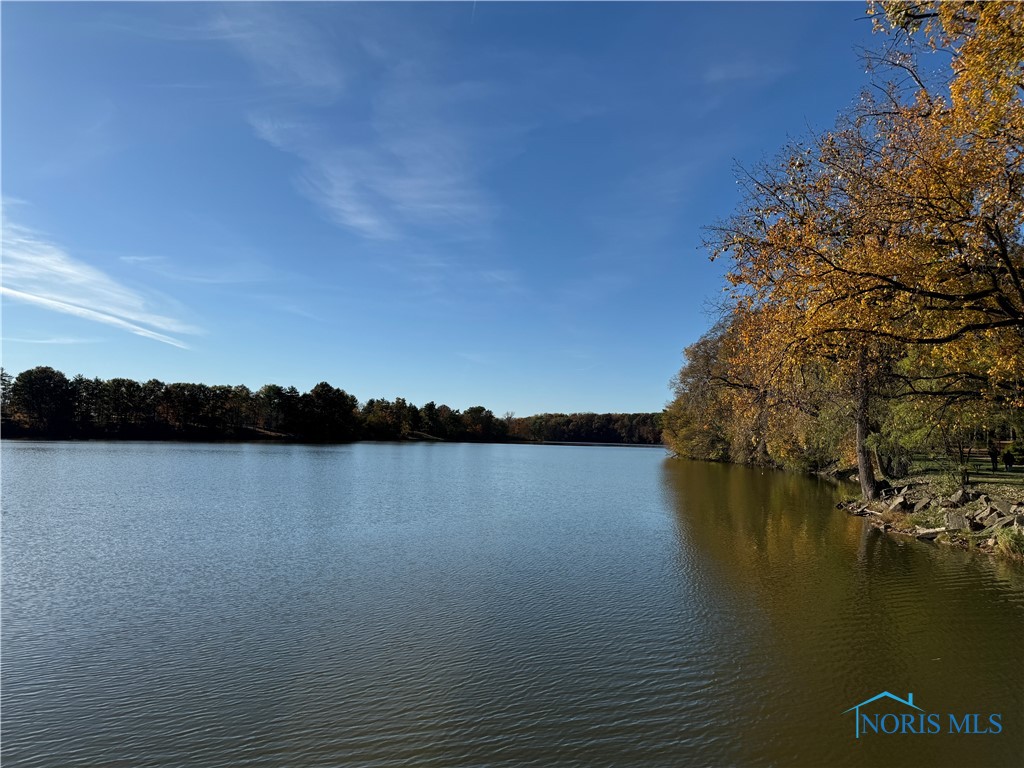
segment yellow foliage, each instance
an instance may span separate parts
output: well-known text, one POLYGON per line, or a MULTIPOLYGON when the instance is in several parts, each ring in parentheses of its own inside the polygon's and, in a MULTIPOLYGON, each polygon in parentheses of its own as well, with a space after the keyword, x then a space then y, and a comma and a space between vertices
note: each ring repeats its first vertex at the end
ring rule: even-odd
POLYGON ((919 87, 909 96, 894 87, 840 121, 835 130, 789 152, 780 164, 763 168, 747 182, 748 205, 730 221, 714 230, 710 242, 714 257, 726 255, 733 261, 729 277, 742 343, 734 363, 750 365, 760 376, 789 378, 807 359, 832 361, 838 370, 863 376, 865 360, 883 360, 907 345, 924 346, 933 366, 985 381, 985 392, 1020 403, 1024 400, 1024 107, 1024 3, 883 3, 889 27, 921 37, 930 46, 950 50, 952 63, 944 91, 930 91, 913 70, 913 59, 898 58, 897 65, 914 75, 919 87))

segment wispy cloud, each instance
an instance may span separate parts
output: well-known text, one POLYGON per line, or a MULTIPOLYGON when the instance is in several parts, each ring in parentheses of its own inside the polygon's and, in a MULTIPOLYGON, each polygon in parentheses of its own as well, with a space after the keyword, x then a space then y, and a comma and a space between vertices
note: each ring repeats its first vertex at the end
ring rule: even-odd
POLYGON ((294 159, 293 184, 326 219, 363 242, 360 249, 379 268, 400 270, 400 280, 434 301, 474 280, 473 291, 481 285, 513 293, 523 288, 500 263, 500 219, 503 211, 497 191, 485 182, 496 166, 526 150, 529 135, 546 124, 581 121, 597 113, 584 102, 595 102, 594 76, 577 61, 523 52, 488 53, 470 70, 442 44, 446 29, 426 30, 399 22, 394 15, 348 5, 344 23, 315 24, 317 10, 284 13, 268 7, 226 7, 206 28, 206 38, 228 43, 250 66, 259 93, 245 115, 255 136, 294 159), (298 46, 318 62, 317 66, 281 63, 282 52, 298 46), (294 94, 283 95, 279 86, 286 79, 295 85, 294 94), (331 103, 316 99, 330 91, 331 103))
POLYGON ((497 213, 477 179, 483 150, 458 120, 431 113, 432 107, 409 103, 408 93, 442 89, 437 84, 390 81, 385 89, 391 92, 363 116, 360 137, 329 136, 329 131, 299 117, 265 113, 248 116, 255 134, 275 147, 302 160, 296 179, 297 188, 340 226, 370 240, 395 240, 413 237, 426 230, 452 241, 482 237, 497 213))
MULTIPOLYGON (((484 84, 461 76, 445 77, 440 52, 429 47, 409 51, 410 38, 392 27, 347 34, 314 26, 307 16, 261 7, 229 8, 218 14, 206 25, 204 36, 229 43, 250 66, 264 95, 262 107, 250 110, 248 120, 256 136, 301 161, 294 178, 297 190, 318 206, 328 218, 342 228, 370 241, 414 240, 425 232, 450 240, 481 238, 493 220, 497 209, 480 184, 479 173, 493 153, 488 150, 501 137, 480 122, 498 96, 484 84), (289 98, 281 98, 282 86, 287 86, 289 98)), ((356 29, 367 21, 355 12, 347 18, 356 29)))
POLYGON ((344 68, 331 47, 314 26, 291 13, 287 18, 269 6, 257 5, 223 11, 212 17, 201 32, 209 39, 223 40, 233 46, 254 68, 265 86, 289 91, 300 90, 303 96, 328 101, 339 95, 345 86, 344 68))
POLYGON ((3 337, 2 342, 7 343, 38 344, 43 345, 71 345, 100 343, 102 339, 92 338, 64 337, 36 338, 25 338, 3 337))
POLYGON ((486 286, 488 290, 513 295, 523 296, 530 293, 523 282, 520 272, 508 269, 488 269, 480 271, 477 275, 482 284, 486 286))
POLYGON ((150 307, 152 301, 139 292, 121 284, 101 271, 72 257, 60 247, 32 230, 4 220, 2 228, 3 242, 3 269, 1 291, 8 298, 123 329, 137 335, 181 348, 189 347, 173 334, 197 333, 198 329, 175 318, 154 312, 150 307))
POLYGON ((366 152, 337 150, 324 152, 293 147, 291 151, 304 159, 305 164, 297 179, 297 185, 300 191, 320 206, 335 223, 366 238, 376 240, 393 240, 399 237, 399 226, 394 220, 391 202, 375 189, 384 172, 380 158, 366 152))
POLYGON ((704 82, 709 85, 720 85, 745 81, 762 83, 774 81, 792 71, 792 67, 778 63, 740 59, 718 62, 713 64, 704 70, 703 77, 704 82))
POLYGON ((458 357, 466 361, 476 365, 485 366, 491 365, 491 360, 487 357, 478 353, 458 351, 453 354, 458 357))
POLYGON ((149 255, 129 255, 118 257, 121 262, 151 273, 171 281, 207 285, 224 285, 251 284, 269 281, 272 277, 268 270, 261 264, 251 260, 237 260, 225 266, 197 270, 193 268, 176 265, 173 261, 163 256, 149 255))

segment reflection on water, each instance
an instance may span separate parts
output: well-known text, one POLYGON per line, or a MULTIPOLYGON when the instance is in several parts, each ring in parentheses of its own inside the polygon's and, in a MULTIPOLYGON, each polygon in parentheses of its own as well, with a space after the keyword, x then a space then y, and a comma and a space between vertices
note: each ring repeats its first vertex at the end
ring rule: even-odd
POLYGON ((1019 648, 1024 610, 1021 569, 914 542, 899 543, 832 509, 838 491, 805 477, 665 459, 661 450, 532 446, 362 444, 338 447, 84 443, 6 443, 3 447, 2 759, 7 766, 350 765, 507 766, 850 765, 1017 765, 1024 753, 1019 648), (1006 726, 1000 737, 894 736, 855 740, 848 707, 882 690, 907 693, 933 711, 1000 711, 1006 726))
POLYGON ((749 622, 749 657, 738 659, 750 684, 738 686, 723 698, 744 700, 745 762, 790 765, 1020 765, 1024 755, 1024 673, 1018 659, 1024 621, 1024 573, 1019 566, 914 541, 902 541, 881 534, 860 519, 828 511, 842 494, 833 485, 797 476, 722 465, 668 461, 662 477, 674 507, 684 549, 700 557, 708 584, 728 592, 754 619, 749 622), (999 736, 898 735, 852 740, 853 715, 839 716, 842 711, 886 689, 904 695, 908 692, 930 712, 1002 712, 1005 729, 999 736))

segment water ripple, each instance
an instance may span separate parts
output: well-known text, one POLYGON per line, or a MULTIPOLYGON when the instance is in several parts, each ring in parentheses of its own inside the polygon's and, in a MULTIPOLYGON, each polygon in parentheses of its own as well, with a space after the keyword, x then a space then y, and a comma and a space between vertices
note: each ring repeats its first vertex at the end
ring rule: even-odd
POLYGON ((854 751, 842 710, 878 689, 910 690, 937 709, 983 703, 1022 723, 1024 679, 1007 650, 1019 643, 1024 590, 1021 573, 972 557, 880 537, 831 509, 833 490, 799 478, 664 461, 657 452, 529 446, 190 446, 56 443, 4 445, 3 475, 2 758, 6 766, 581 766, 961 764, 984 748, 989 765, 1014 764, 1013 742, 863 743, 854 751))

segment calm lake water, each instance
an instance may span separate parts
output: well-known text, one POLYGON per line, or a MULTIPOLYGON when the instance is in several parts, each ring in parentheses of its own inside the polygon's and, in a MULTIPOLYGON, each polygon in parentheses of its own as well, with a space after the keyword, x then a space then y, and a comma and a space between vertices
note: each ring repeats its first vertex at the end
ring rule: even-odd
MULTIPOLYGON (((1024 572, 1021 568, 918 542, 896 541, 833 509, 839 490, 806 477, 668 459, 660 449, 436 444, 309 446, 5 442, 2 457, 2 762, 15 766, 958 766, 1018 766, 1024 763, 1024 572), (842 711, 886 689, 932 713, 1000 713, 1001 734, 874 734, 854 738, 854 715, 842 711)), ((907 712, 889 700, 872 711, 907 712)))

